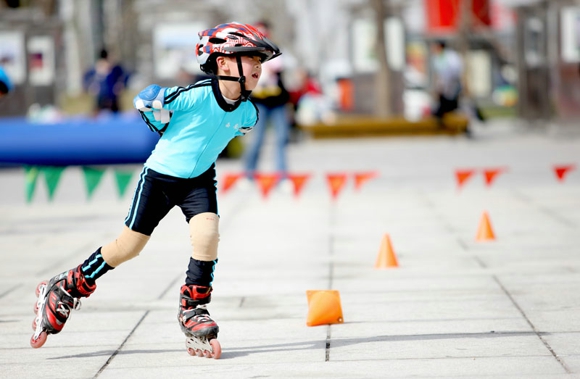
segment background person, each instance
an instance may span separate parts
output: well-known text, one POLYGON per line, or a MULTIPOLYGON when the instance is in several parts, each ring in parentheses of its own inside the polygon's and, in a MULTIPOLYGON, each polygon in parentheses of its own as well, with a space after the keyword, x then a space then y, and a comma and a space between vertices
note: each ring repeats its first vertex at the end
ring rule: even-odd
MULTIPOLYGON (((259 118, 253 133, 253 138, 244 158, 246 179, 253 180, 257 170, 258 164, 268 125, 271 124, 275 133, 275 167, 280 179, 285 179, 287 174, 287 167, 286 148, 289 140, 290 118, 288 107, 290 96, 283 82, 282 76, 284 67, 282 59, 276 59, 265 63, 262 67, 262 74, 256 88, 252 91, 251 100, 257 106, 259 113, 259 118)), ((268 23, 263 20, 254 25, 268 38, 270 29, 268 23)))

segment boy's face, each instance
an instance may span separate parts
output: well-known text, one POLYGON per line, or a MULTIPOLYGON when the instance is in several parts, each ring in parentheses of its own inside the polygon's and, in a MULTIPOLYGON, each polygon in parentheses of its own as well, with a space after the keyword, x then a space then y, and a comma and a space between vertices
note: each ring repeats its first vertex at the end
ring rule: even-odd
MULTIPOLYGON (((257 56, 241 56, 243 74, 246 78, 245 86, 247 90, 251 91, 257 86, 262 70, 261 58, 257 56)), ((240 76, 238 69, 237 61, 235 57, 224 57, 224 63, 223 67, 218 61, 218 69, 222 70, 224 74, 232 76, 240 76)))

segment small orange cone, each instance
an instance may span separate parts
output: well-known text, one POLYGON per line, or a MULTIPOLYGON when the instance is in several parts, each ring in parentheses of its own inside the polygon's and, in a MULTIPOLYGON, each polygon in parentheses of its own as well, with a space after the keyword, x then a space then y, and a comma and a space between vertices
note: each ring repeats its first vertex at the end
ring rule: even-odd
POLYGON ((306 325, 309 326, 314 326, 331 324, 344 323, 339 292, 335 290, 310 290, 306 292, 309 308, 306 325))
POLYGON ((476 238, 476 241, 480 241, 480 242, 484 241, 495 240, 495 236, 489 219, 488 212, 484 211, 481 218, 476 238))
POLYGON ((379 253, 375 265, 375 269, 383 269, 387 268, 398 267, 398 261, 394 252, 389 234, 384 234, 380 247, 379 253))

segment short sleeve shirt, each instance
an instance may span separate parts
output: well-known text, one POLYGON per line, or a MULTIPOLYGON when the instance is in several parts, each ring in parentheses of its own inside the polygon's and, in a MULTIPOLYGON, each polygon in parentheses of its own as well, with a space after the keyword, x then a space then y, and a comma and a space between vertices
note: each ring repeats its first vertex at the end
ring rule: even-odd
POLYGON ((242 101, 233 106, 226 103, 220 95, 216 94, 217 80, 208 79, 186 87, 176 87, 166 88, 163 108, 172 112, 171 120, 144 166, 160 173, 181 178, 194 178, 205 172, 217 160, 218 156, 234 137, 242 135, 256 124, 258 116, 258 112, 254 104, 249 101, 242 101))

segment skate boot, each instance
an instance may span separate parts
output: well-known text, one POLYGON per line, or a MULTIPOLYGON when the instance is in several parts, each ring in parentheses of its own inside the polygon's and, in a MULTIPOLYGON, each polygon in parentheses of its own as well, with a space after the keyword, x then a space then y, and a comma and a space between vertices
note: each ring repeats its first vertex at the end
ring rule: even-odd
POLYGON ((33 348, 39 348, 43 346, 46 341, 48 334, 56 334, 60 332, 69 317, 72 309, 80 309, 81 304, 79 298, 84 297, 88 297, 96 290, 96 284, 89 285, 81 271, 80 266, 53 277, 47 284, 44 280, 37 286, 36 293, 38 298, 34 308, 36 316, 32 326, 35 332, 31 338, 30 343, 33 348))
POLYGON ((180 292, 180 303, 178 315, 178 319, 180 326, 186 337, 186 347, 189 354, 194 355, 218 359, 221 354, 221 347, 217 339, 219 328, 215 322, 210 317, 207 306, 211 299, 211 287, 192 285, 182 285, 180 292))

